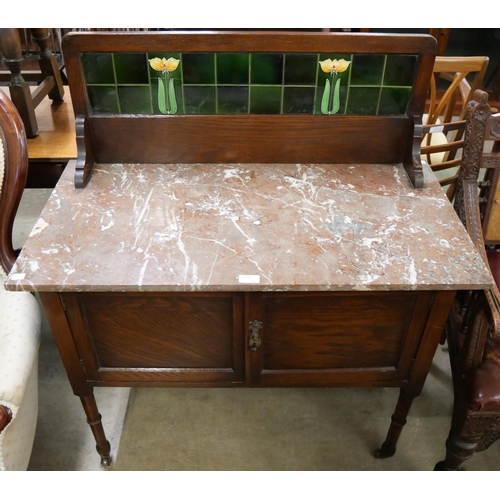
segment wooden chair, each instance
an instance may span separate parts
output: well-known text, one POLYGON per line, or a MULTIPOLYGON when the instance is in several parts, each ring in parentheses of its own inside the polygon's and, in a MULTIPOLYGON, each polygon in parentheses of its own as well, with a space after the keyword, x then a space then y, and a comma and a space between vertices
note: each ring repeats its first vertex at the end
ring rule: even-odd
POLYGON ((49 45, 50 33, 49 28, 31 28, 30 32, 33 40, 39 48, 40 52, 38 59, 39 69, 35 90, 31 93, 30 84, 34 85, 32 81, 27 81, 23 76, 23 72, 25 60, 23 53, 21 39, 18 28, 0 28, 0 54, 4 57, 4 62, 11 74, 9 87, 11 100, 15 105, 23 121, 27 137, 35 137, 38 133, 38 126, 35 113, 35 109, 47 95, 54 101, 63 101, 64 92, 63 83, 58 60, 49 45))
POLYGON ((459 151, 463 146, 462 138, 465 125, 465 116, 467 105, 474 93, 482 84, 489 62, 488 57, 442 57, 436 57, 430 88, 429 103, 429 109, 423 120, 423 138, 421 150, 422 160, 427 161, 445 189, 449 199, 453 200, 458 172, 458 168, 461 162, 459 151), (444 91, 440 89, 442 82, 446 82, 446 87, 444 91))
POLYGON ((28 165, 25 133, 21 119, 14 105, 3 92, 0 92, 0 470, 26 470, 30 458, 36 428, 38 409, 38 349, 40 337, 41 313, 35 297, 28 292, 9 292, 4 289, 5 280, 17 257, 12 244, 12 231, 14 219, 26 181, 28 165))
POLYGON ((471 238, 485 261, 489 266, 497 285, 487 291, 477 291, 458 297, 448 320, 446 328, 454 386, 454 404, 451 428, 446 444, 446 459, 436 465, 435 470, 456 470, 476 452, 484 450, 500 437, 500 293, 498 287, 500 283, 500 253, 493 249, 486 250, 483 232, 486 228, 481 218, 481 191, 491 195, 495 193, 478 187, 478 176, 480 168, 495 171, 497 176, 500 169, 500 153, 483 153, 484 140, 500 140, 500 114, 492 115, 486 92, 476 91, 473 101, 469 102, 462 167, 459 174, 454 205, 471 238))

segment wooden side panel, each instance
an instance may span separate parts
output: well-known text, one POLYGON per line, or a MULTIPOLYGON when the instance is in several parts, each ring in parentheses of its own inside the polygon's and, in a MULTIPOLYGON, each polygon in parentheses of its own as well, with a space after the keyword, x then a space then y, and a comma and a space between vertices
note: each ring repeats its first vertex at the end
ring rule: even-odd
POLYGON ((101 163, 320 163, 402 163, 411 125, 409 117, 337 116, 312 116, 218 115, 214 116, 151 116, 93 116, 89 118, 95 161, 101 163))

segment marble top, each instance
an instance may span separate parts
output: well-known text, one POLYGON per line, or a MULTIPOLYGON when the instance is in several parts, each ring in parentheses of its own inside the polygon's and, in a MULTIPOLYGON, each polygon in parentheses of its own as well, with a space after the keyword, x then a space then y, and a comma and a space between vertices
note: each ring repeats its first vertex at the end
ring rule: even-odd
POLYGON ((9 276, 6 286, 8 290, 56 291, 345 291, 478 289, 493 285, 491 276, 430 169, 424 165, 424 189, 413 189, 402 165, 300 164, 98 164, 87 187, 79 190, 74 187, 75 162, 71 161, 60 179, 9 276))

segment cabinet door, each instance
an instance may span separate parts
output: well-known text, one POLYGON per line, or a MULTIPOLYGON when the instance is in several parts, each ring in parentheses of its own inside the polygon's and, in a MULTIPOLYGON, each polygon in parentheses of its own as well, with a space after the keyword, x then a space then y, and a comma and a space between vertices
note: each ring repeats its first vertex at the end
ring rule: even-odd
POLYGON ((250 383, 255 384, 280 386, 301 385, 335 386, 404 385, 429 313, 432 296, 431 292, 326 293, 266 293, 250 295, 248 299, 247 334, 247 376, 250 383), (252 334, 259 337, 260 346, 251 348, 252 334))
POLYGON ((158 382, 182 385, 184 383, 205 385, 244 382, 243 315, 243 294, 219 293, 175 293, 171 294, 135 293, 87 293, 64 296, 72 331, 86 370, 87 377, 104 382, 141 383, 158 382))

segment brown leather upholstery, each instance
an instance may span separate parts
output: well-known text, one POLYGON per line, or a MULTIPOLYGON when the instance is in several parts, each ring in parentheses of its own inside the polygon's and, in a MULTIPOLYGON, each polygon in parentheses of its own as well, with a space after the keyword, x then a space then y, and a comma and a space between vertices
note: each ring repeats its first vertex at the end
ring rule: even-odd
POLYGON ((497 342, 488 341, 486 345, 484 357, 482 362, 469 376, 467 382, 467 387, 469 406, 472 411, 500 411, 500 344, 497 342))
MULTIPOLYGON (((473 411, 500 411, 500 343, 488 339, 486 343, 483 359, 480 365, 470 373, 466 375, 467 394, 470 408, 473 411)), ((498 287, 500 283, 500 249, 487 250, 488 262, 494 279, 498 287)))

